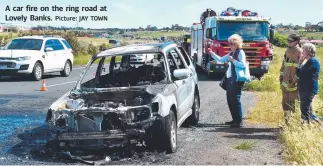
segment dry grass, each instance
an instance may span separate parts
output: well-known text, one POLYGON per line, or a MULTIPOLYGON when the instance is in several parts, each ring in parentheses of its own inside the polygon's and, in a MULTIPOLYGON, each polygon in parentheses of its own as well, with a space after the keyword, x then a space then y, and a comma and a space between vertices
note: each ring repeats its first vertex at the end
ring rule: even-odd
POLYGON ((316 124, 302 125, 300 119, 300 114, 298 111, 293 117, 290 126, 284 126, 280 138, 283 143, 284 147, 284 152, 283 154, 285 158, 285 162, 288 164, 303 165, 303 164, 318 165, 323 165, 323 129, 321 125, 316 124))
POLYGON ((109 40, 105 38, 101 38, 87 37, 78 37, 79 42, 80 41, 84 41, 88 43, 89 44, 93 44, 94 46, 98 46, 102 44, 108 44, 109 40))
MULTIPOLYGON (((273 127, 277 127, 281 125, 283 128, 279 138, 283 145, 285 164, 291 164, 301 165, 306 164, 323 164, 323 127, 316 124, 302 125, 300 119, 300 111, 298 110, 292 115, 291 124, 287 126, 283 123, 283 113, 281 104, 282 100, 281 92, 279 88, 279 80, 278 82, 280 64, 282 63, 282 57, 284 49, 276 47, 275 53, 276 51, 275 59, 271 66, 270 72, 260 81, 255 81, 245 87, 251 90, 262 91, 257 93, 258 99, 257 105, 251 109, 250 113, 247 118, 247 121, 251 123, 261 123, 273 127)), ((323 115, 323 111, 317 108, 322 108, 322 90, 318 96, 314 99, 314 110, 317 115, 323 115)), ((318 57, 322 62, 323 58, 323 53, 321 49, 318 54, 318 57)), ((322 71, 321 76, 322 78, 322 71)))

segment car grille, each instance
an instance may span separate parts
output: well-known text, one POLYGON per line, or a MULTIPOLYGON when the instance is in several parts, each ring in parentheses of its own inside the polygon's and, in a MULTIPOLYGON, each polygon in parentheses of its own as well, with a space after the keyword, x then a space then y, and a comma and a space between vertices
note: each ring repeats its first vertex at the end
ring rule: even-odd
POLYGON ((1 67, 2 66, 6 66, 8 68, 13 68, 17 65, 15 63, 11 62, 0 62, 1 67))
POLYGON ((138 57, 135 55, 130 55, 130 57, 138 57))

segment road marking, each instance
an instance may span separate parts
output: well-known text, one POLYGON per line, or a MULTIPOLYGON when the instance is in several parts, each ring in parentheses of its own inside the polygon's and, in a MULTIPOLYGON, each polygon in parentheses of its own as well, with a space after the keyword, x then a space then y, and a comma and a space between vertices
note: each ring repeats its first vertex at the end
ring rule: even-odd
MULTIPOLYGON (((84 69, 86 66, 82 67, 73 68, 73 70, 77 70, 84 69)), ((97 67, 97 65, 94 65, 89 68, 97 67)))
POLYGON ((55 84, 47 86, 48 87, 52 87, 62 85, 73 83, 76 83, 78 81, 71 81, 69 82, 62 83, 58 84, 55 84))

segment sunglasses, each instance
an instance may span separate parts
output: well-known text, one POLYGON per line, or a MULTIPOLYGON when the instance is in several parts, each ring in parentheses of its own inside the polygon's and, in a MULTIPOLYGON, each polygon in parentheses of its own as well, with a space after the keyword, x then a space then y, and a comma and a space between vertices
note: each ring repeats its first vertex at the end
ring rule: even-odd
POLYGON ((289 44, 290 43, 294 42, 294 40, 288 40, 289 44))

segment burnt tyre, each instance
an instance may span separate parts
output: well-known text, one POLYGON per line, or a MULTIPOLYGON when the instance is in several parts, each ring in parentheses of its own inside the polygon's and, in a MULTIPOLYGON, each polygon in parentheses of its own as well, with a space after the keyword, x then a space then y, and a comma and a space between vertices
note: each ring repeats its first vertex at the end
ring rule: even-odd
POLYGON ((166 151, 166 153, 172 153, 176 152, 177 146, 177 124, 174 112, 172 111, 174 110, 170 110, 169 115, 165 117, 163 127, 162 125, 163 129, 162 131, 165 133, 163 133, 161 138, 162 138, 161 142, 166 151))
POLYGON ((60 72, 62 76, 67 77, 70 75, 71 69, 72 67, 70 62, 68 60, 65 64, 63 71, 60 72))
POLYGON ((168 116, 160 118, 161 119, 156 120, 152 126, 147 130, 146 131, 145 137, 144 139, 147 150, 152 151, 156 150, 160 152, 166 151, 166 153, 173 153, 176 151, 177 147, 177 123, 175 115, 173 111, 171 110, 168 116))
POLYGON ((195 92, 194 98, 194 102, 192 108, 192 114, 188 119, 188 124, 190 125, 194 125, 194 126, 198 124, 200 111, 200 101, 199 96, 197 92, 195 92))
POLYGON ((145 135, 144 134, 144 139, 145 145, 147 150, 150 151, 158 150, 158 140, 159 136, 158 138, 158 132, 157 132, 159 128, 158 129, 159 124, 158 122, 154 122, 152 126, 147 129, 145 135))
POLYGON ((33 71, 31 75, 31 76, 33 80, 38 81, 42 79, 43 75, 43 65, 42 67, 41 63, 37 62, 36 63, 34 66, 33 71))

